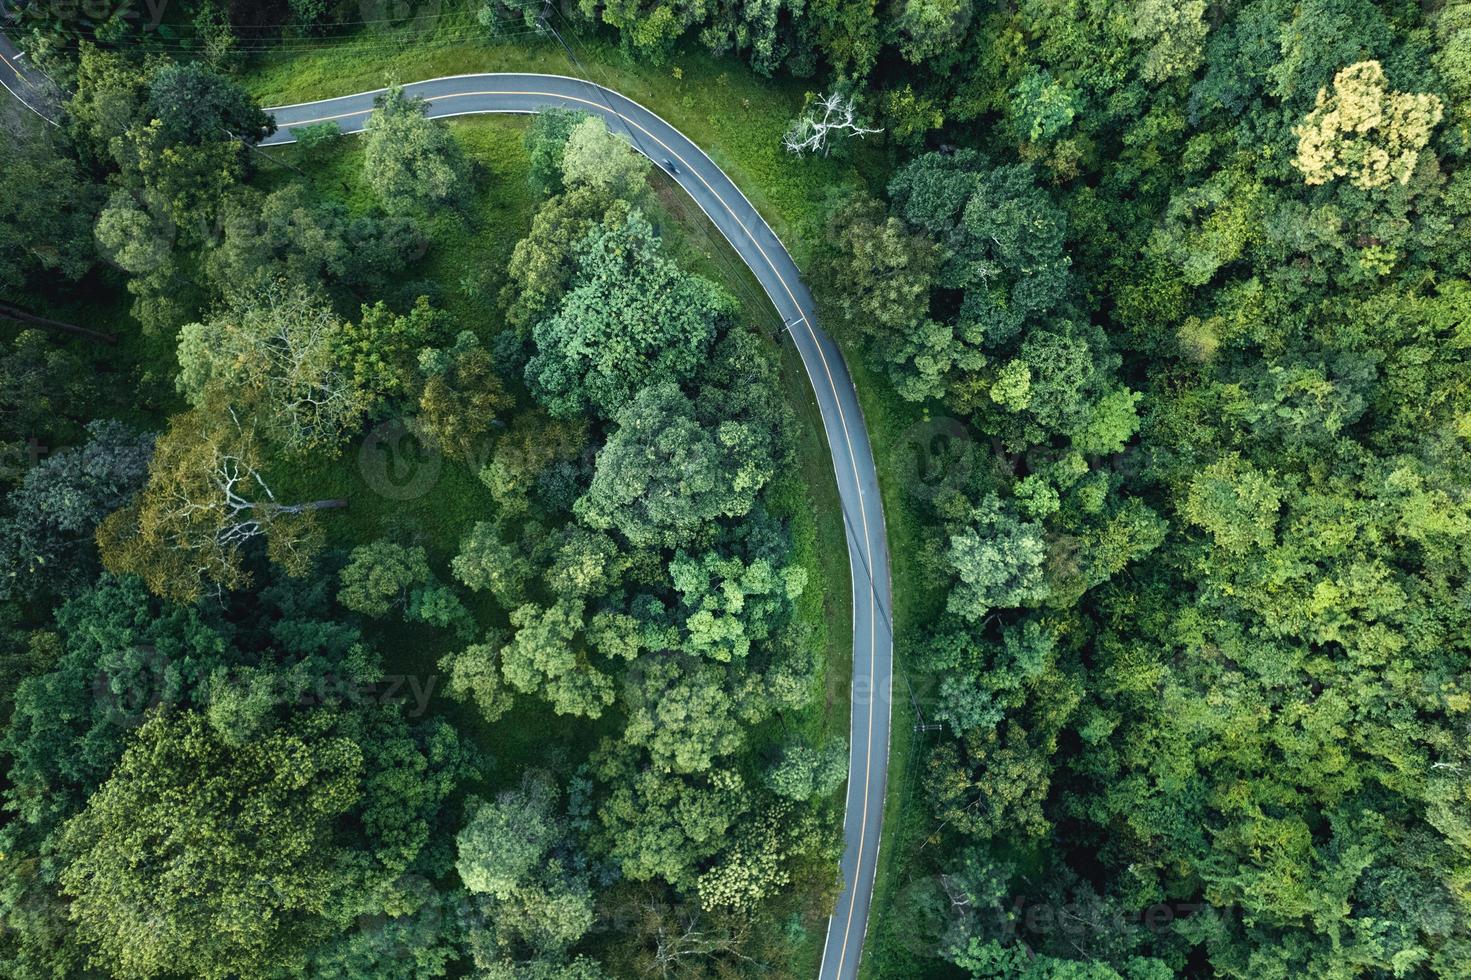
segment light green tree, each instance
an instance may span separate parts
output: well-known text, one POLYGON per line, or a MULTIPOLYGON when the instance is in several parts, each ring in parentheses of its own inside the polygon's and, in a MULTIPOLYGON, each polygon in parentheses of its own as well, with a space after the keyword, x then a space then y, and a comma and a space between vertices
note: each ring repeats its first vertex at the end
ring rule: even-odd
POLYGON ((425 100, 407 95, 396 85, 383 95, 365 127, 363 174, 367 184, 377 195, 385 210, 394 213, 411 211, 427 205, 452 202, 464 193, 465 177, 462 155, 453 137, 443 125, 425 117, 425 100))
POLYGON ((167 269, 173 261, 173 243, 164 224, 126 191, 116 191, 99 214, 95 230, 96 241, 108 259, 124 270, 136 276, 167 269))
POLYGON ((186 714, 176 719, 158 715, 142 727, 114 773, 64 830, 61 885, 71 898, 70 915, 81 935, 96 946, 98 962, 116 976, 134 979, 177 973, 206 978, 267 974, 299 965, 307 950, 332 930, 326 917, 354 884, 336 840, 338 823, 358 801, 364 759, 354 742, 314 733, 309 724, 228 746, 215 739, 200 715, 186 714))
POLYGON ((676 546, 691 540, 708 523, 720 517, 738 517, 750 511, 757 493, 773 475, 772 434, 760 423, 725 422, 710 428, 695 417, 694 406, 675 384, 665 382, 643 389, 617 417, 618 427, 598 456, 596 472, 586 495, 577 502, 575 510, 592 528, 618 530, 634 545, 676 546))
POLYGON ((353 548, 347 564, 340 573, 341 587, 338 593, 338 601, 347 608, 365 615, 381 617, 408 604, 410 591, 433 580, 423 547, 408 547, 381 539, 371 543, 353 548))
POLYGON ((1182 510, 1187 520, 1207 531, 1218 546, 1231 554, 1242 554, 1253 548, 1270 547, 1275 540, 1283 491, 1272 478, 1238 455, 1229 455, 1207 466, 1191 480, 1182 510))
POLYGON ((450 696, 471 702, 484 720, 488 723, 493 723, 505 715, 513 706, 514 694, 507 686, 502 676, 499 663, 499 645, 493 637, 485 642, 470 645, 459 652, 448 654, 440 660, 439 667, 449 673, 446 689, 450 696))
POLYGON ((560 600, 548 608, 529 603, 513 611, 510 618, 516 632, 500 653, 503 676, 517 691, 542 695, 558 713, 598 718, 614 699, 612 680, 590 663, 590 653, 585 642, 582 604, 575 600, 560 600))
POLYGON ((850 324, 889 347, 894 344, 894 335, 907 333, 927 316, 931 289, 939 255, 938 247, 927 237, 911 232, 897 216, 885 217, 879 203, 865 194, 857 194, 833 209, 829 215, 826 240, 830 250, 824 288, 833 305, 850 324))
POLYGON ((1145 53, 1140 71, 1145 81, 1155 83, 1193 74, 1203 61, 1203 46, 1209 28, 1205 20, 1207 5, 1204 0, 1137 0, 1130 11, 1130 34, 1135 40, 1153 42, 1145 53))
POLYGON ((584 113, 553 107, 537 114, 527 131, 524 141, 530 163, 529 180, 534 189, 544 195, 560 194, 564 189, 562 163, 569 136, 578 123, 588 117, 584 113))
POLYGON ((739 772, 719 767, 697 774, 673 774, 646 766, 641 752, 633 746, 605 743, 593 758, 598 774, 610 788, 599 810, 595 843, 631 880, 644 882, 658 877, 680 888, 694 888, 701 864, 724 849, 727 833, 751 810, 752 798, 739 772))
POLYGON ((466 826, 460 831, 456 839, 458 854, 456 867, 461 879, 471 892, 488 894, 503 901, 511 898, 519 886, 559 837, 560 827, 554 811, 556 791, 547 779, 528 774, 519 789, 503 793, 495 801, 479 803, 466 826))
POLYGON ((816 856, 824 847, 824 837, 815 814, 788 801, 778 801, 773 805, 766 806, 760 814, 741 823, 717 861, 698 878, 697 889, 702 905, 714 909, 728 908, 739 914, 748 914, 792 886, 794 859, 816 856))
POLYGON ((591 411, 605 418, 627 405, 638 390, 651 380, 679 381, 692 377, 733 312, 733 301, 721 288, 701 277, 684 272, 665 255, 647 220, 635 211, 622 225, 598 227, 577 247, 577 272, 557 311, 533 328, 536 353, 526 367, 526 379, 533 392, 554 416, 567 418, 591 411))
POLYGON ((508 269, 508 281, 501 294, 508 322, 522 330, 528 330, 561 302, 577 269, 576 248, 597 226, 618 227, 628 217, 628 205, 608 198, 593 187, 585 185, 557 195, 544 203, 533 216, 530 231, 514 247, 508 269))
POLYGON ((805 568, 781 565, 766 556, 748 561, 711 550, 695 556, 681 552, 669 563, 669 575, 682 599, 675 616, 684 633, 684 647, 690 653, 723 662, 741 662, 754 646, 770 639, 776 630, 790 620, 795 602, 802 594, 808 581, 805 568))
POLYGON ((505 390, 490 353, 482 346, 474 333, 463 330, 449 349, 427 348, 420 352, 419 362, 424 381, 419 401, 419 413, 413 427, 452 459, 470 461, 486 458, 490 435, 514 401, 505 390))
POLYGON ((573 870, 565 820, 557 811, 558 795, 547 773, 531 769, 524 776, 519 788, 505 792, 490 802, 472 801, 472 817, 457 839, 457 869, 467 888, 478 897, 484 925, 472 924, 467 938, 475 961, 490 976, 581 977, 588 976, 582 959, 566 962, 566 951, 590 929, 594 920, 594 895, 585 875, 573 870))
POLYGON ((727 685, 725 669, 715 665, 649 657, 640 662, 625 697, 628 717, 623 736, 629 743, 646 747, 655 766, 662 771, 691 773, 707 771, 717 759, 737 752, 745 743, 745 730, 737 714, 738 706, 727 685))
POLYGON ((1439 96, 1389 91, 1383 68, 1378 61, 1362 61, 1346 67, 1335 75, 1331 94, 1327 88, 1319 89, 1315 107, 1293 132, 1299 138, 1294 164, 1309 185, 1323 184, 1340 177, 1348 177, 1355 187, 1366 190, 1407 183, 1445 110, 1439 96))
POLYGON ((772 791, 787 799, 801 802, 830 795, 848 778, 848 748, 844 740, 834 740, 819 749, 798 741, 783 747, 781 759, 767 771, 765 781, 772 791))
POLYGON ((964 0, 904 0, 898 6, 898 16, 895 25, 899 50, 907 61, 919 64, 948 56, 958 47, 964 38, 974 10, 972 5, 964 0))
POLYGON ((643 193, 650 164, 647 158, 635 152, 625 139, 611 133, 601 117, 590 116, 576 123, 569 132, 562 158, 562 175, 566 188, 588 187, 610 199, 633 201, 643 193))
POLYGON ((1021 521, 1006 509, 996 495, 988 495, 949 536, 944 555, 945 566, 959 579, 949 595, 948 609, 970 621, 980 621, 994 608, 1024 606, 1038 602, 1047 593, 1043 570, 1047 549, 1038 526, 1021 521))
POLYGON ((476 523, 461 545, 459 552, 451 563, 454 575, 462 583, 475 591, 488 590, 504 607, 513 608, 524 601, 526 587, 537 571, 517 541, 503 541, 499 523, 482 521, 476 523))

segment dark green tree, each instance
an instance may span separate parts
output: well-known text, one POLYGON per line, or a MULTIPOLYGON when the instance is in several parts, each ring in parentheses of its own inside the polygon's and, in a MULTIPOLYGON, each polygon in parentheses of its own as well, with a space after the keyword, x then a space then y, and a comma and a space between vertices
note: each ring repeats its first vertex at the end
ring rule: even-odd
POLYGON ((622 225, 595 230, 577 247, 577 274, 557 310, 533 329, 536 352, 526 368, 527 384, 555 417, 570 417, 590 410, 605 418, 622 409, 649 380, 679 381, 692 377, 733 312, 733 301, 723 290, 703 278, 683 272, 665 255, 647 220, 635 212, 622 225))

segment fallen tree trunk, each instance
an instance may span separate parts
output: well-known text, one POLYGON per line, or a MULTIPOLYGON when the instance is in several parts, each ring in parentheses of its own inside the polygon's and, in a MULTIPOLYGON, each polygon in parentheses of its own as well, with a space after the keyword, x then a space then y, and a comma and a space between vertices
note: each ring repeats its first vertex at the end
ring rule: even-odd
POLYGON ((116 336, 96 331, 73 324, 35 315, 0 302, 0 318, 8 319, 15 322, 40 326, 62 331, 104 343, 115 345, 119 340, 116 336))
POLYGON ((348 508, 348 501, 344 499, 328 499, 289 505, 268 505, 274 513, 295 514, 316 510, 348 508))

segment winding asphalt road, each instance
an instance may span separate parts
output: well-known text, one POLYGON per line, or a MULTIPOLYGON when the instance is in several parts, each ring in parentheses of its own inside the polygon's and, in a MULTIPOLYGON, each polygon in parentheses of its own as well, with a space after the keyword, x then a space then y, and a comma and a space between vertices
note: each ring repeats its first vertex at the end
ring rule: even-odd
MULTIPOLYGON (((440 78, 404 86, 409 94, 426 98, 430 117, 487 113, 535 113, 553 106, 593 112, 667 173, 701 207, 751 269, 779 313, 802 358, 821 411, 845 520, 853 596, 853 673, 851 694, 850 763, 845 822, 845 853, 841 863, 843 889, 829 924, 820 971, 822 980, 846 980, 857 975, 868 920, 878 856, 888 767, 892 670, 892 639, 887 541, 875 466, 856 391, 838 347, 816 324, 812 298, 793 259, 751 203, 702 150, 656 114, 613 91, 581 79, 541 74, 485 74, 440 78)), ((345 132, 361 131, 381 90, 271 109, 280 129, 266 144, 291 142, 293 127, 331 119, 345 132)))
MULTIPOLYGON (((756 276, 780 316, 800 354, 820 408, 845 521, 853 597, 853 671, 851 692, 850 761, 845 820, 845 851, 841 863, 842 891, 828 926, 819 976, 824 980, 856 978, 868 921, 878 857, 889 757, 892 674, 891 592, 886 532, 872 452, 854 385, 837 345, 816 325, 813 300, 793 259, 752 204, 709 157, 681 133, 651 111, 609 89, 576 78, 538 74, 480 74, 435 79, 404 86, 409 94, 426 98, 430 117, 493 113, 533 114, 553 106, 595 113, 670 176, 700 206, 756 276)), ((332 120, 346 133, 362 131, 380 90, 271 109, 280 129, 262 145, 293 143, 292 128, 332 120)), ((15 48, 0 33, 0 82, 40 115, 48 115, 24 96, 35 94, 38 78, 17 61, 15 48)))

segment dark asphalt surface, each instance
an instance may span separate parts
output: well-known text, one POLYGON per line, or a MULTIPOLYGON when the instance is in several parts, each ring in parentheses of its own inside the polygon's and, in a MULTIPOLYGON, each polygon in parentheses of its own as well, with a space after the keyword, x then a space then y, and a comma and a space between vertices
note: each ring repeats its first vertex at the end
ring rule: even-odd
MULTIPOLYGON (((875 466, 856 391, 839 349, 816 324, 813 300, 792 258, 750 202, 702 150, 654 113, 611 90, 580 79, 538 74, 483 74, 436 79, 404 86, 409 93, 427 99, 429 115, 439 117, 482 113, 534 113, 553 105, 596 113, 677 182, 713 221, 758 279, 786 326, 800 353, 820 407, 844 513, 853 591, 854 639, 850 737, 850 776, 847 789, 842 891, 828 929, 819 976, 825 980, 856 977, 867 927, 878 856, 887 776, 891 719, 892 661, 891 595, 886 534, 875 466)), ((265 143, 290 142, 292 126, 330 119, 348 133, 362 130, 378 91, 272 109, 281 130, 265 143)))

